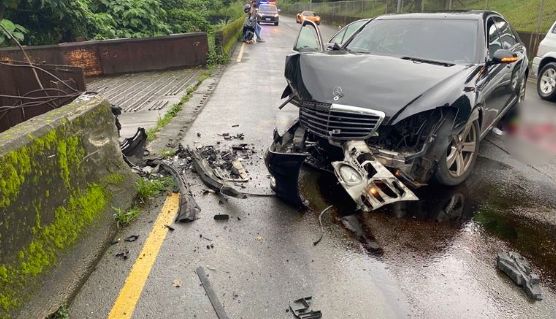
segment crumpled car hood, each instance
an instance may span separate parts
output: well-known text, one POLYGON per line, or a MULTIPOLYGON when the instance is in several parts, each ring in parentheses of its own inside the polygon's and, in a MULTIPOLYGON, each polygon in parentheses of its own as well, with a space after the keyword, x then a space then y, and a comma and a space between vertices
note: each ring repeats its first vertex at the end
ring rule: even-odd
POLYGON ((312 100, 320 102, 341 104, 368 108, 384 112, 387 120, 432 88, 465 69, 464 65, 447 66, 416 62, 393 57, 357 54, 340 54, 316 53, 314 54, 296 54, 289 56, 286 62, 285 76, 290 85, 302 100, 312 100), (334 101, 334 96, 339 92, 339 87, 343 96, 334 101))

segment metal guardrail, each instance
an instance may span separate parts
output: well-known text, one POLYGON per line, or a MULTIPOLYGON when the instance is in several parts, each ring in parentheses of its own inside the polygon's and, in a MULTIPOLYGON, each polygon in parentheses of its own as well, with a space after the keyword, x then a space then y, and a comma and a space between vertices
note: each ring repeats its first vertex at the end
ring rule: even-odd
MULTIPOLYGON (((136 39, 122 39, 76 42, 53 45, 24 47, 34 63, 44 63, 60 65, 68 65, 83 68, 85 76, 94 76, 136 72, 205 65, 207 61, 208 42, 206 33, 196 32, 197 33, 177 34, 168 36, 136 39)), ((25 60, 19 48, 0 49, 0 60, 7 61, 21 61, 25 60)))

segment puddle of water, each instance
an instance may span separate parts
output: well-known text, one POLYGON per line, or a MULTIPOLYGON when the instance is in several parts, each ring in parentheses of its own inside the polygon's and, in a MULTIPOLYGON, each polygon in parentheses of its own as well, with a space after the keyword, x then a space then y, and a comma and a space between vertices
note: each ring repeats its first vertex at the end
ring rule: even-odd
POLYGON ((407 237, 414 238, 415 246, 410 243, 404 243, 406 251, 420 252, 420 258, 437 258, 443 249, 451 245, 459 233, 470 229, 478 231, 477 241, 482 236, 494 236, 529 259, 534 265, 540 269, 545 283, 554 288, 556 283, 556 226, 518 214, 521 208, 533 209, 538 214, 547 214, 551 205, 525 192, 527 188, 519 184, 513 185, 507 179, 502 184, 496 173, 509 169, 502 165, 494 164, 487 167, 489 177, 496 176, 495 182, 488 180, 480 170, 461 186, 453 188, 434 186, 425 187, 416 191, 419 201, 397 203, 371 213, 367 216, 355 213, 355 206, 349 196, 338 183, 334 175, 312 170, 305 171, 301 179, 301 192, 311 204, 310 210, 316 214, 329 205, 335 205, 337 213, 336 220, 342 226, 372 255, 382 255, 382 249, 378 244, 368 224, 378 220, 387 219, 380 225, 391 229, 381 229, 381 236, 388 236, 382 240, 395 241, 397 232, 414 232, 407 237))

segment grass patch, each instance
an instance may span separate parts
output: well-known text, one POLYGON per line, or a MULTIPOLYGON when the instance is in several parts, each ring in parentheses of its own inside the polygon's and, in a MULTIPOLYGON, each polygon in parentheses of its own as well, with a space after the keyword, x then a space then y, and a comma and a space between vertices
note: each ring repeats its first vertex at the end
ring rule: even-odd
POLYGON ((210 70, 207 70, 198 75, 197 83, 186 90, 186 94, 181 98, 179 102, 170 107, 170 109, 162 117, 158 119, 156 126, 148 130, 147 131, 147 139, 149 142, 154 140, 157 136, 161 129, 170 123, 177 115, 183 108, 183 105, 188 102, 192 95, 199 86, 205 80, 210 76, 211 72, 210 70))
POLYGON ((119 208, 113 208, 115 212, 114 217, 117 223, 118 228, 126 227, 127 226, 138 217, 141 211, 138 207, 133 207, 126 211, 119 208))
POLYGON ((70 319, 68 307, 65 305, 63 305, 59 307, 57 311, 51 314, 44 319, 70 319))
POLYGON ((140 203, 145 203, 149 199, 175 186, 175 181, 171 176, 155 179, 151 179, 141 178, 137 183, 137 192, 138 190, 137 198, 140 203))

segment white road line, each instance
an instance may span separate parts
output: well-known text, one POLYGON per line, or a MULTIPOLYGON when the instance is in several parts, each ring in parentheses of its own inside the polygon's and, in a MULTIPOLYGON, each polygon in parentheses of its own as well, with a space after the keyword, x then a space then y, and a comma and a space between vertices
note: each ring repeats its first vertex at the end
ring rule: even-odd
POLYGON ((241 62, 243 55, 245 46, 245 42, 243 42, 239 53, 237 58, 236 62, 239 63, 241 62))

